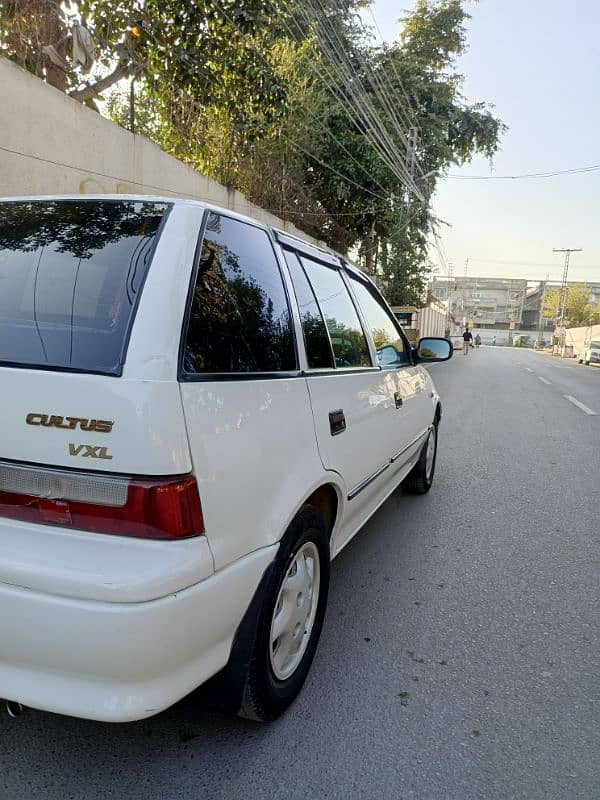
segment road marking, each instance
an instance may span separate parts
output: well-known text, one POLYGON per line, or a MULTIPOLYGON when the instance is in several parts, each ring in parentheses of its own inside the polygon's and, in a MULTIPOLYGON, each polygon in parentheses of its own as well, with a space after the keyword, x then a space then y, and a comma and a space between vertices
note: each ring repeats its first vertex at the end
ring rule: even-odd
POLYGON ((587 414, 590 415, 596 415, 596 412, 591 409, 582 403, 572 396, 568 395, 564 395, 564 397, 587 414))
POLYGON ((534 371, 534 370, 530 368, 526 368, 526 371, 530 372, 528 373, 533 373, 534 371))
POLYGON ((547 385, 551 385, 552 383, 551 381, 542 376, 538 376, 539 380, 546 384, 547 385))

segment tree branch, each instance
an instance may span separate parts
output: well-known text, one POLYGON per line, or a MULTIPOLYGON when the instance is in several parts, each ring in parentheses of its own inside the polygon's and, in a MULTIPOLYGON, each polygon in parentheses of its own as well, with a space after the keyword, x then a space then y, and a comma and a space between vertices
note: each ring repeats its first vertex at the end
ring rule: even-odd
POLYGON ((130 69, 128 65, 119 64, 114 71, 94 84, 87 86, 81 89, 70 92, 69 96, 81 103, 98 96, 104 91, 118 81, 126 76, 130 73, 130 69))

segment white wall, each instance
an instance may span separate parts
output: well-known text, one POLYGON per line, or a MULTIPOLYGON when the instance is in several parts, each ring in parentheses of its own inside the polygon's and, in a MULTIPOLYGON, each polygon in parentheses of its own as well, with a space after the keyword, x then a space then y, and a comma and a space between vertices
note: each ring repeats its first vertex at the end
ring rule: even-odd
POLYGON ((566 330, 565 344, 573 346, 573 353, 574 357, 578 357, 584 350, 584 342, 589 339, 594 340, 600 340, 600 324, 597 325, 572 328, 566 330))
POLYGON ((132 134, 75 101, 4 58, 0 59, 0 196, 64 194, 121 193, 152 194, 187 197, 206 201, 253 217, 309 239, 291 224, 249 202, 241 193, 222 186, 163 152, 145 137, 132 134))
POLYGON ((447 324, 448 324, 448 315, 446 311, 442 311, 434 306, 430 305, 418 311, 418 316, 419 338, 431 336, 434 337, 444 337, 447 324))

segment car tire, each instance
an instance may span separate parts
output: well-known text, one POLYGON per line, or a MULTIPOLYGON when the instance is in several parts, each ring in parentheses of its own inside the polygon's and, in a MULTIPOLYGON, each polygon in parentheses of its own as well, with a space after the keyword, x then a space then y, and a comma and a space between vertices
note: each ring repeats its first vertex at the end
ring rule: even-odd
POLYGON ((583 359, 579 358, 578 361, 579 364, 583 364, 583 359))
POLYGON ((438 426, 435 422, 431 427, 426 441, 423 446, 419 459, 411 471, 402 483, 402 488, 406 493, 413 494, 426 494, 432 486, 435 470, 437 454, 438 426))
POLYGON ((278 717, 293 701, 300 691, 308 673, 315 654, 324 619, 328 592, 330 568, 329 539, 324 521, 315 508, 306 505, 297 515, 283 538, 268 581, 249 663, 241 706, 237 712, 239 716, 258 721, 270 721, 278 717))
POLYGON ((589 366, 590 365, 590 361, 588 360, 587 360, 584 362, 586 366, 589 366))

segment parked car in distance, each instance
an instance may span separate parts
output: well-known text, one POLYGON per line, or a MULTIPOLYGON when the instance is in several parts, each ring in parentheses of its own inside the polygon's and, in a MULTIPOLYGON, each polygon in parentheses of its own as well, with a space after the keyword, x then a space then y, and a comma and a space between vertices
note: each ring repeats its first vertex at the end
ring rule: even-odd
POLYGON ((399 485, 412 493, 425 494, 433 483, 442 406, 424 362, 450 359, 453 350, 448 339, 422 338, 415 352, 374 283, 343 257, 256 221, 197 201, 133 196, 9 198, 0 202, 0 374, 3 390, 0 448, 0 696, 13 703, 96 720, 127 721, 154 715, 203 684, 212 705, 253 719, 270 720, 282 713, 299 692, 313 660, 325 614, 331 561, 399 485))
POLYGON ((462 351, 463 347, 463 338, 462 334, 454 334, 450 336, 450 340, 453 346, 453 350, 462 351))
POLYGON ((582 354, 580 354, 578 360, 581 365, 583 363, 589 365, 595 363, 600 363, 600 340, 587 340, 584 344, 584 350, 582 354))

